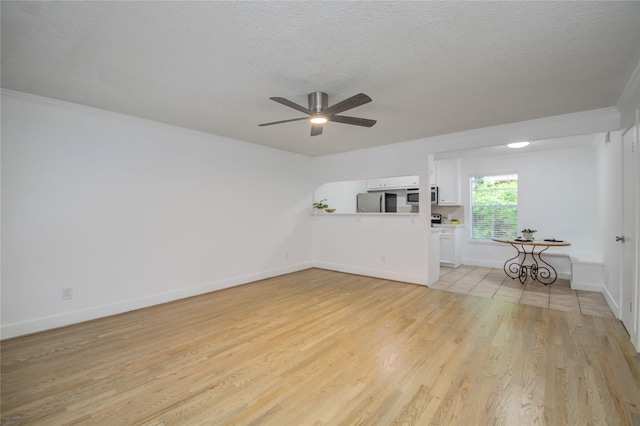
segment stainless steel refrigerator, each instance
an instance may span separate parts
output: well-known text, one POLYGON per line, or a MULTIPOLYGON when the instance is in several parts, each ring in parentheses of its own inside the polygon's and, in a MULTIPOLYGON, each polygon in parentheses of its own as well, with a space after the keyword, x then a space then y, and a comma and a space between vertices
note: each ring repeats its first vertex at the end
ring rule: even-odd
POLYGON ((392 193, 376 192, 372 192, 368 193, 359 193, 357 196, 357 213, 363 213, 388 212, 397 212, 397 195, 392 193))

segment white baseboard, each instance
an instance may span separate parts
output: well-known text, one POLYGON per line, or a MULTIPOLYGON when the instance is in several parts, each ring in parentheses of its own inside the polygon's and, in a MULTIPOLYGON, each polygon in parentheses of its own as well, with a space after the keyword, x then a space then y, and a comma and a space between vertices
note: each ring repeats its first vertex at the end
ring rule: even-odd
POLYGON ((603 286, 602 291, 602 293, 605 298, 605 299, 611 310, 617 319, 620 319, 620 308, 618 304, 615 300, 610 293, 608 288, 605 286, 603 286))
MULTIPOLYGON (((464 265, 480 267, 485 267, 497 269, 504 269, 504 261, 494 261, 478 259, 464 259, 463 263, 464 265)), ((571 280, 571 274, 567 272, 561 271, 557 271, 557 278, 562 279, 571 280)))
POLYGON ((466 258, 462 260, 464 265, 480 267, 485 267, 497 269, 503 269, 504 261, 496 261, 481 259, 470 259, 466 258))
POLYGON ((237 277, 226 279, 168 292, 156 294, 140 298, 126 300, 111 304, 92 307, 17 323, 3 324, 0 330, 0 335, 5 339, 52 329, 126 312, 219 290, 298 271, 313 267, 310 261, 300 264, 268 270, 237 277))
POLYGON ((428 277, 426 272, 424 276, 418 275, 398 273, 399 272, 360 267, 351 265, 339 264, 324 262, 314 262, 313 266, 317 268, 335 271, 379 278, 428 286, 428 277))
POLYGON ((594 292, 603 292, 603 286, 599 284, 590 283, 582 282, 572 281, 569 287, 573 290, 591 291, 594 292))

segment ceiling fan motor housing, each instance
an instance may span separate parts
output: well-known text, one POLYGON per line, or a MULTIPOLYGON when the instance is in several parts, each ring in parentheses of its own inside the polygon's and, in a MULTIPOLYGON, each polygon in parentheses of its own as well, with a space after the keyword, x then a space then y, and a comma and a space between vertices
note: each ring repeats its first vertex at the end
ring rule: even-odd
POLYGON ((323 92, 313 92, 308 95, 309 110, 313 113, 317 113, 317 114, 321 113, 328 108, 328 95, 323 92))

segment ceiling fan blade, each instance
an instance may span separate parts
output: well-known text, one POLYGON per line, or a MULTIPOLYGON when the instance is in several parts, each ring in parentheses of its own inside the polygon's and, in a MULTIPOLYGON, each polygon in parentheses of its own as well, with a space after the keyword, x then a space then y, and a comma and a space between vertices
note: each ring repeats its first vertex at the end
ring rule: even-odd
POLYGON ((356 107, 367 103, 373 100, 368 96, 366 94, 360 93, 338 103, 328 108, 324 111, 325 114, 330 115, 336 114, 356 107))
POLYGON ((270 99, 274 101, 299 111, 310 115, 312 113, 309 109, 295 103, 284 98, 280 97, 270 97, 270 99))
POLYGON ((321 135, 323 130, 323 125, 321 124, 312 124, 311 131, 311 136, 314 136, 321 135))
POLYGON ((309 117, 303 117, 305 118, 300 118, 284 120, 280 121, 265 123, 257 125, 259 126, 267 126, 277 124, 285 123, 289 122, 305 120, 309 120, 309 117))
POLYGON ((355 117, 343 116, 336 116, 334 115, 329 118, 330 121, 339 123, 355 125, 366 127, 371 127, 376 124, 376 120, 355 117))

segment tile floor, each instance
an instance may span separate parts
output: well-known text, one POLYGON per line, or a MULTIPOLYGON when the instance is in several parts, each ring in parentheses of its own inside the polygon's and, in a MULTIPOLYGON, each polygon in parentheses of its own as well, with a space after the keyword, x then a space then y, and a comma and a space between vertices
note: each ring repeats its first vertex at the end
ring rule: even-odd
POLYGON ((527 280, 523 286, 519 281, 507 277, 502 269, 467 266, 463 265, 457 268, 451 268, 441 267, 440 278, 431 288, 487 298, 496 299, 566 311, 579 312, 586 315, 615 318, 602 293, 577 290, 570 290, 569 280, 559 279, 554 283, 546 286, 536 281, 527 280))

